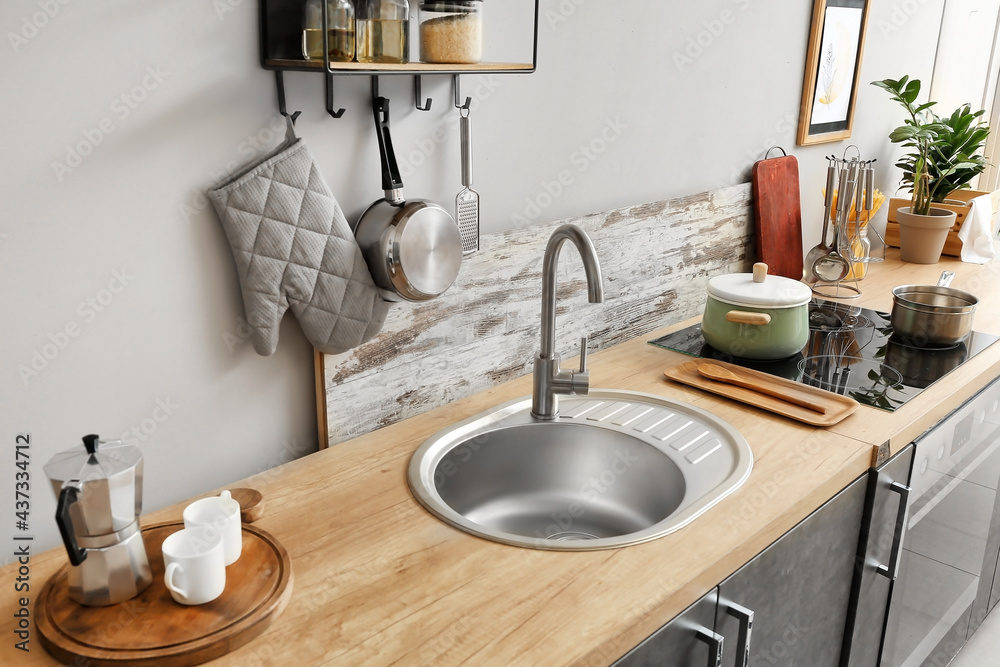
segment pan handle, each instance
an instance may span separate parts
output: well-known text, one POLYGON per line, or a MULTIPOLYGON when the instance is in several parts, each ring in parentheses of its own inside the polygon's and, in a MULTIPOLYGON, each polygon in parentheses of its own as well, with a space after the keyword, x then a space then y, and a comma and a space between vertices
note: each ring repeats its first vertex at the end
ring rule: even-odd
POLYGON ((382 186, 385 193, 385 198, 390 204, 397 205, 404 202, 402 191, 403 185, 392 144, 389 126, 389 99, 379 96, 373 102, 373 112, 380 153, 382 176, 382 186))
POLYGON ((941 273, 937 286, 946 287, 950 286, 955 276, 955 272, 946 270, 941 273))

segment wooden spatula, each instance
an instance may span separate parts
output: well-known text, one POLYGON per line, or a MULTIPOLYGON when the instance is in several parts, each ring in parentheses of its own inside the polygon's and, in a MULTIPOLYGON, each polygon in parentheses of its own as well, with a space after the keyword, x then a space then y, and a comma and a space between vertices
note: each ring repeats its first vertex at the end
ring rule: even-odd
POLYGON ((807 397, 789 394, 778 388, 771 387, 755 378, 741 376, 729 369, 717 364, 707 362, 698 364, 697 368, 699 373, 706 378, 756 391, 814 411, 820 414, 826 414, 828 409, 825 405, 815 402, 807 397))

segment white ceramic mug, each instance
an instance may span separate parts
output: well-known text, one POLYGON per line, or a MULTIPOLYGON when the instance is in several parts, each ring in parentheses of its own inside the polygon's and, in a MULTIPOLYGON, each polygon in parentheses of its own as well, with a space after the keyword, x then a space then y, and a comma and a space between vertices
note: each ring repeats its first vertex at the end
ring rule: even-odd
POLYGON ((185 529, 199 531, 205 539, 214 534, 222 535, 226 566, 231 565, 239 559, 242 548, 242 527, 239 502, 231 498, 230 491, 224 490, 221 495, 202 499, 189 504, 183 511, 183 518, 185 529))
POLYGON ((187 529, 183 529, 168 536, 162 544, 162 553, 165 565, 164 583, 175 601, 184 605, 198 605, 212 601, 222 594, 226 583, 223 542, 220 534, 214 533, 206 537, 187 529))

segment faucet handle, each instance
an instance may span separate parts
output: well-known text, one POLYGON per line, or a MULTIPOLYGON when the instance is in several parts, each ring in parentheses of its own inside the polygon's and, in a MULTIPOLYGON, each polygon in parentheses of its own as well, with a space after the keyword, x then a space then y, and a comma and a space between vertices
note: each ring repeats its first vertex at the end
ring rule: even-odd
POLYGON ((586 336, 582 336, 580 344, 579 367, 579 373, 587 373, 587 351, 588 337, 586 336))

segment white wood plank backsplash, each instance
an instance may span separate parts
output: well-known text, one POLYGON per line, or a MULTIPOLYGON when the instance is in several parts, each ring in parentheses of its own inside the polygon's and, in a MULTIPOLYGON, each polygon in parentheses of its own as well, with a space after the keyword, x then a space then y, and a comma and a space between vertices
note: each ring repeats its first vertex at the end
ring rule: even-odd
POLYGON ((593 240, 604 276, 605 300, 603 304, 588 304, 582 263, 572 244, 564 244, 559 263, 557 349, 565 359, 577 355, 580 336, 590 335, 590 351, 602 349, 696 315, 703 309, 706 281, 716 274, 749 270, 754 255, 750 184, 745 184, 667 201, 656 202, 484 236, 480 252, 466 259, 454 285, 442 297, 423 303, 399 303, 392 307, 382 332, 371 341, 342 355, 326 355, 324 376, 328 445, 342 442, 530 372, 539 343, 542 258, 547 238, 558 225, 569 222, 581 226, 593 240))

